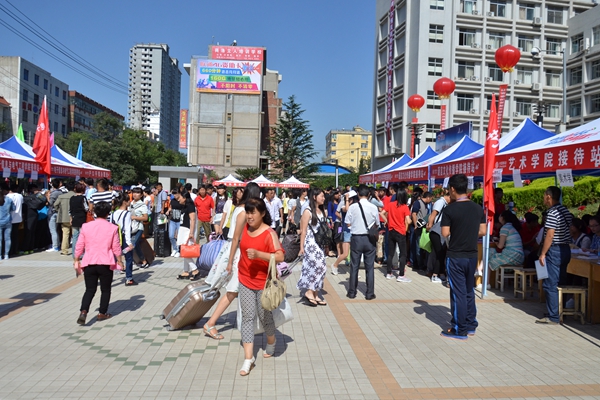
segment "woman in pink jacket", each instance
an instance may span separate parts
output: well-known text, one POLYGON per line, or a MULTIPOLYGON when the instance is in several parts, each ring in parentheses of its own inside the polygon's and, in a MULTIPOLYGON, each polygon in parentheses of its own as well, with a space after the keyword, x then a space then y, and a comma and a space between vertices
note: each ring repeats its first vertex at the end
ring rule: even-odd
POLYGON ((74 266, 77 275, 83 273, 86 287, 83 297, 79 317, 76 322, 81 325, 85 325, 87 315, 91 303, 97 290, 98 280, 100 280, 101 294, 99 313, 96 320, 102 321, 112 317, 107 312, 110 299, 113 276, 113 269, 123 269, 122 253, 117 225, 110 223, 107 219, 111 210, 111 204, 107 202, 98 202, 93 209, 97 217, 94 221, 83 224, 75 249, 74 266))

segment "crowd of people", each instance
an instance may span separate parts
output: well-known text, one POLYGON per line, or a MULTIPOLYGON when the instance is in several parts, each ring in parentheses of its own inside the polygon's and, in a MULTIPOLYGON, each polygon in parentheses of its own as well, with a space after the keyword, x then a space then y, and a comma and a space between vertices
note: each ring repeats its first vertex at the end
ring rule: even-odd
MULTIPOLYGON (((322 293, 327 267, 326 257, 332 257, 331 273, 338 276, 342 262, 348 269, 347 297, 353 299, 358 295, 359 266, 364 265, 366 285, 365 300, 375 299, 375 264, 385 265, 384 278, 406 284, 412 283, 407 270, 429 275, 431 283, 444 283, 450 290, 452 320, 450 328, 441 332, 442 336, 462 340, 475 333, 478 326, 474 298, 475 277, 483 272, 483 263, 478 264, 478 239, 486 233, 487 227, 481 206, 469 200, 466 175, 455 175, 449 179, 448 187, 437 195, 401 182, 377 189, 365 186, 321 189, 295 189, 278 193, 272 188, 262 189, 254 183, 228 191, 225 186, 201 185, 194 189, 190 184, 179 184, 168 193, 160 183, 147 188, 140 184, 119 192, 105 179, 63 183, 60 179, 51 180, 51 190, 41 190, 33 183, 24 191, 13 185, 0 191, 0 232, 3 236, 3 258, 43 250, 73 256, 75 271, 84 275, 86 288, 77 322, 83 325, 100 281, 101 296, 98 320, 110 318, 108 311, 114 271, 123 270, 125 287, 137 285, 133 273, 135 260, 142 269, 151 266, 142 248, 143 238, 155 236, 155 248, 163 231, 172 257, 180 257, 181 246, 196 243, 219 236, 225 241, 205 281, 213 285, 224 272, 232 275, 225 292, 203 328, 206 335, 216 340, 224 339, 217 329, 219 318, 239 295, 242 317, 241 328, 245 359, 239 374, 247 375, 254 365, 253 338, 255 318, 259 319, 267 336, 264 358, 275 353, 273 314, 261 307, 260 297, 266 281, 270 257, 283 262, 282 236, 298 235, 301 270, 297 285, 307 306, 315 307, 328 305, 322 293)), ((549 187, 544 194, 545 211, 541 223, 535 214, 526 213, 522 221, 517 217, 512 203, 504 204, 502 188, 495 189, 496 218, 488 266, 492 270, 508 266, 532 267, 536 260, 548 268, 549 277, 543 281, 549 313, 535 322, 547 324, 559 323, 557 286, 573 280, 566 272, 572 246, 596 253, 600 250, 600 217, 593 215, 576 218, 560 203, 560 188, 549 187)), ((195 259, 182 256, 183 270, 176 279, 196 281, 203 277, 195 259)))

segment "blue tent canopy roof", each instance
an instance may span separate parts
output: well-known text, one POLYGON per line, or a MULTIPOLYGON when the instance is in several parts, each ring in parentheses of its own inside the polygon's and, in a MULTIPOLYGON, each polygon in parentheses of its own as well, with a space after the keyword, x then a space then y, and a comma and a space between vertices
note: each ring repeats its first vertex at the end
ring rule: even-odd
POLYGON ((390 165, 387 166, 377 171, 374 171, 374 173, 381 172, 385 172, 399 168, 407 164, 412 161, 412 158, 406 154, 404 154, 401 158, 395 161, 390 165))
POLYGON ((424 151, 417 156, 410 162, 403 167, 407 167, 415 165, 430 159, 438 155, 438 153, 433 150, 429 145, 424 151))

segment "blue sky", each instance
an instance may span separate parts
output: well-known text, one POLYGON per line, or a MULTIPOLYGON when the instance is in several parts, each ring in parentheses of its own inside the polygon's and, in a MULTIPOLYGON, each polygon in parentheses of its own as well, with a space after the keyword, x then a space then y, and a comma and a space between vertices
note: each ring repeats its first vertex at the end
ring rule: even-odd
MULTIPOLYGON (((284 76, 278 93, 284 100, 293 94, 306 111, 304 115, 313 130, 315 149, 325 151, 325 134, 331 129, 351 129, 355 124, 371 130, 373 95, 375 7, 372 1, 312 0, 297 1, 281 0, 192 2, 172 1, 107 0, 100 2, 58 0, 53 2, 0 0, 0 4, 15 12, 12 4, 45 30, 88 62, 127 85, 129 49, 137 43, 168 43, 172 57, 179 59, 182 72, 182 86, 181 107, 187 108, 189 77, 182 67, 194 55, 207 55, 210 42, 228 45, 235 39, 240 46, 265 46, 268 52, 267 66, 284 76)), ((45 69, 70 87, 126 116, 127 112, 127 96, 108 89, 72 71, 0 25, 0 55, 13 56, 19 55, 45 69)), ((0 18, 39 43, 39 39, 19 25, 1 10, 0 18)))

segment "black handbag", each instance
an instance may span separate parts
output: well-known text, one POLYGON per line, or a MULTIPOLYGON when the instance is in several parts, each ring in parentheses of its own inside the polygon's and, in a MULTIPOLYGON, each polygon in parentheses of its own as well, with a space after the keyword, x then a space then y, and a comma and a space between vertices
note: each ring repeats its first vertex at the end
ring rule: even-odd
POLYGON ((358 201, 358 205, 360 209, 364 223, 367 228, 368 232, 368 236, 370 243, 374 246, 376 246, 379 238, 379 231, 377 221, 370 227, 368 227, 366 220, 366 218, 361 204, 358 201))
POLYGON ((317 226, 317 230, 313 232, 315 238, 315 242, 322 248, 323 248, 331 242, 332 232, 328 224, 326 219, 322 218, 324 219, 318 220, 317 226))

